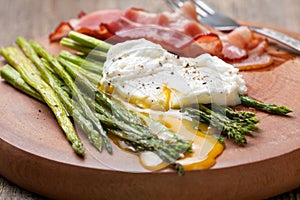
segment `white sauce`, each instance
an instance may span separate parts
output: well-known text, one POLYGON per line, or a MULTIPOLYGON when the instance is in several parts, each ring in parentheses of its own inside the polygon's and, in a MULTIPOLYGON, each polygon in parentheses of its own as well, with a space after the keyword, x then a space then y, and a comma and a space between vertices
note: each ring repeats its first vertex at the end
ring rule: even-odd
POLYGON ((168 110, 171 108, 177 108, 191 104, 200 103, 216 103, 222 105, 236 105, 240 103, 239 94, 245 94, 247 89, 241 75, 238 74, 238 69, 216 57, 208 54, 204 54, 196 58, 191 58, 179 57, 166 51, 160 46, 144 39, 138 39, 117 44, 111 47, 107 55, 107 61, 104 63, 102 83, 106 89, 109 85, 114 87, 113 95, 120 98, 124 101, 133 103, 142 108, 149 108, 153 110, 168 110))

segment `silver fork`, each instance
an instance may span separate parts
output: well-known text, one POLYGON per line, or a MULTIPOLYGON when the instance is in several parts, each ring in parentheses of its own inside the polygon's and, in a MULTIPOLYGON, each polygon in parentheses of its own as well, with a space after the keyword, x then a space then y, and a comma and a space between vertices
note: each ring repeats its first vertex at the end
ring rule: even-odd
MULTIPOLYGON (((195 5, 199 20, 203 23, 213 27, 218 30, 223 31, 228 31, 232 30, 237 27, 241 25, 236 22, 236 21, 215 10, 201 0, 193 0, 193 1, 195 5)), ((276 41, 300 53, 300 41, 296 39, 284 34, 274 30, 268 28, 258 27, 251 26, 250 28, 257 33, 258 33, 276 41)), ((175 10, 180 8, 186 0, 166 0, 167 4, 169 5, 171 9, 175 10)))

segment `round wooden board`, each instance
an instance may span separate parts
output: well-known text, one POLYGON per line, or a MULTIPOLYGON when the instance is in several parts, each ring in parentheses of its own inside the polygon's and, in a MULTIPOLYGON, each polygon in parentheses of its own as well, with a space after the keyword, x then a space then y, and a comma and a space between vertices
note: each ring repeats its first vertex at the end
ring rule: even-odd
MULTIPOLYGON (((248 144, 244 147, 238 147, 226 141, 226 150, 217 159, 217 164, 208 170, 196 171, 189 171, 183 176, 179 176, 173 171, 168 170, 156 172, 149 172, 142 168, 136 156, 122 151, 115 147, 113 157, 105 152, 100 154, 90 145, 85 136, 81 135, 86 148, 86 155, 83 159, 75 155, 65 138, 50 110, 44 105, 17 91, 3 81, 0 84, 0 128, 0 174, 23 188, 50 198, 58 199, 167 199, 260 199, 274 196, 300 186, 300 95, 298 91, 300 87, 300 58, 296 57, 275 68, 259 71, 242 72, 249 90, 249 95, 260 100, 289 106, 295 111, 287 117, 272 116, 257 111, 260 130, 254 133, 253 137, 248 137, 248 144)), ((57 48, 56 44, 48 44, 45 38, 41 40, 52 52, 57 48)))

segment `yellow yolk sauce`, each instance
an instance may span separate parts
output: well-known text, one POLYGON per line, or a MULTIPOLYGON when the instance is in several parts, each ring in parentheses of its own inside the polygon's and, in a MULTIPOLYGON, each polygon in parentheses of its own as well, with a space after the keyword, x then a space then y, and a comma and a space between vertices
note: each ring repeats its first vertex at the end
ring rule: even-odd
MULTIPOLYGON (((182 119, 178 117, 165 115, 159 117, 158 120, 172 131, 172 132, 185 139, 192 142, 192 153, 185 153, 184 157, 178 160, 178 163, 182 164, 185 170, 192 170, 207 169, 211 167, 216 163, 216 157, 222 153, 224 149, 224 145, 218 142, 216 138, 201 132, 200 130, 207 131, 208 128, 207 125, 201 124, 197 124, 194 122, 186 119, 182 119)), ((144 164, 142 159, 141 163, 144 167, 150 169, 154 169, 158 170, 162 166, 162 163, 157 163, 156 162, 157 166, 148 166, 144 164)))
MULTIPOLYGON (((179 159, 178 161, 187 171, 192 170, 196 170, 207 169, 213 166, 216 162, 216 158, 222 153, 224 149, 224 145, 218 142, 216 138, 201 132, 200 130, 204 131, 208 131, 208 126, 204 124, 198 124, 192 121, 186 119, 182 119, 181 117, 166 113, 167 114, 152 114, 151 118, 161 123, 167 127, 170 131, 178 135, 179 137, 191 142, 192 144, 192 153, 185 153, 183 158, 179 159)), ((149 151, 139 153, 139 159, 142 166, 147 169, 153 171, 160 170, 165 168, 169 165, 163 161, 159 156, 154 153, 149 151)), ((115 144, 125 151, 134 152, 134 149, 129 146, 123 141, 118 139, 119 138, 112 137, 115 144)), ((149 113, 145 115, 149 117, 149 113)))
MULTIPOLYGON (((170 107, 174 108, 173 107, 170 102, 172 94, 172 90, 166 86, 163 86, 161 92, 157 95, 156 104, 161 110, 165 110, 166 111, 170 109, 170 107)), ((140 108, 144 108, 151 109, 153 105, 153 101, 149 100, 147 96, 141 97, 137 97, 133 95, 132 97, 131 95, 128 101, 130 101, 128 102, 139 107, 140 108)))

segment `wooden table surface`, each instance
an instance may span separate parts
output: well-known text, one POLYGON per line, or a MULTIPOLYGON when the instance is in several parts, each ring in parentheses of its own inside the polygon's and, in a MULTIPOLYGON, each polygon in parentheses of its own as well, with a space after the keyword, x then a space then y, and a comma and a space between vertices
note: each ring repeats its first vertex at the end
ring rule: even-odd
MULTIPOLYGON (((167 5, 161 0, 109 0, 46 0, 42 1, 38 0, 0 0, 0 46, 11 45, 18 36, 23 36, 27 38, 36 38, 50 33, 59 22, 75 17, 81 11, 90 12, 98 9, 113 8, 120 8, 124 9, 132 7, 141 7, 151 11, 161 11, 168 10, 167 5)), ((257 22, 283 28, 300 34, 300 0, 242 0, 228 0, 224 1, 214 0, 205 0, 211 5, 230 16, 247 21, 257 22)), ((46 199, 37 195, 18 187, 0 175, 0 199, 25 199, 29 200, 46 199)), ((300 188, 296 189, 270 199, 296 199, 300 200, 300 188)))

